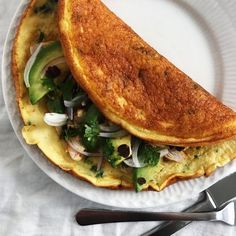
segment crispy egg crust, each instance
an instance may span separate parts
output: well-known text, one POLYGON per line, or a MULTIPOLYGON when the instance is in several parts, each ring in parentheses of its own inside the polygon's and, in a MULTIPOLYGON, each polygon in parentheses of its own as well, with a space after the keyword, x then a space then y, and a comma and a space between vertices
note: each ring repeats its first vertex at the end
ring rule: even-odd
POLYGON ((236 135, 236 113, 221 103, 215 98, 151 47, 127 25, 107 8, 100 0, 59 0, 59 31, 66 58, 74 77, 90 96, 93 101, 110 120, 120 125, 134 135, 148 141, 159 143, 183 146, 198 146, 207 145, 231 138, 236 135))
MULTIPOLYGON (((132 170, 129 168, 122 169, 118 168, 114 169, 108 163, 104 162, 102 167, 104 170, 104 178, 96 178, 94 173, 91 170, 91 161, 96 164, 97 159, 92 159, 88 162, 82 161, 77 162, 71 159, 67 151, 67 146, 65 142, 59 138, 55 128, 46 125, 43 120, 43 116, 48 111, 43 101, 36 105, 32 105, 29 100, 28 93, 23 80, 23 74, 26 63, 30 56, 30 47, 34 46, 39 36, 40 32, 44 32, 46 41, 54 40, 58 40, 58 35, 57 31, 55 13, 43 15, 41 14, 35 14, 34 10, 36 6, 40 6, 46 2, 45 0, 32 0, 25 11, 19 24, 14 42, 14 46, 12 52, 12 72, 16 90, 16 98, 22 118, 25 124, 22 130, 22 134, 24 138, 29 145, 37 145, 42 152, 42 158, 45 157, 61 169, 98 187, 103 187, 113 189, 133 189, 132 170)), ((158 191, 175 182, 181 180, 189 179, 206 175, 210 175, 217 167, 225 165, 236 156, 236 140, 231 140, 226 142, 208 147, 194 148, 190 148, 184 151, 186 157, 183 162, 179 163, 168 161, 161 159, 158 165, 153 169, 152 178, 143 187, 144 190, 151 189, 158 191)))

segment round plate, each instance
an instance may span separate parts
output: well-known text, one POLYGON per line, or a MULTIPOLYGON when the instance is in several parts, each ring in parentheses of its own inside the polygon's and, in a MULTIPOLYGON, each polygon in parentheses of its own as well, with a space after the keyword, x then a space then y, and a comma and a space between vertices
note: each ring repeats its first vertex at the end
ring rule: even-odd
MULTIPOLYGON (((137 5, 137 0, 122 0, 118 1, 110 0, 104 0, 104 3, 126 22, 151 45, 210 92, 215 95, 228 106, 232 107, 236 107, 236 46, 235 42, 236 34, 236 29, 233 21, 225 10, 221 0, 182 0, 178 1, 154 0, 139 0, 137 5)), ((10 120, 15 131, 22 145, 33 160, 45 173, 62 186, 74 193, 84 198, 103 204, 112 206, 132 208, 138 208, 158 206, 175 202, 188 198, 200 192, 222 178, 236 170, 236 162, 234 161, 222 168, 219 168, 214 174, 207 178, 204 177, 177 183, 168 187, 161 192, 149 191, 138 193, 133 191, 100 189, 77 179, 68 174, 49 163, 42 155, 37 147, 27 145, 21 135, 21 130, 23 125, 16 102, 13 80, 11 78, 11 56, 12 44, 16 29, 21 15, 29 1, 22 1, 12 22, 6 42, 3 58, 3 72, 2 77, 4 97, 10 120)), ((236 2, 230 7, 234 7, 236 12, 236 2)))

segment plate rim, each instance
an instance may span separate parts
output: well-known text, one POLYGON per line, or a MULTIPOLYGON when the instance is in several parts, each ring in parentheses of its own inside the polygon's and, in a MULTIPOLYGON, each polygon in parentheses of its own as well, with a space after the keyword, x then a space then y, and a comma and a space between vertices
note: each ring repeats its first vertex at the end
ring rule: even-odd
MULTIPOLYGON (((160 204, 153 200, 147 203, 145 199, 149 198, 154 196, 158 198, 161 192, 150 191, 148 192, 142 192, 137 194, 138 204, 131 201, 124 202, 120 201, 118 207, 116 201, 109 200, 96 197, 94 200, 94 193, 99 192, 104 190, 104 194, 107 191, 112 191, 119 194, 119 191, 121 191, 125 194, 124 192, 131 191, 127 190, 113 190, 101 189, 98 191, 99 188, 93 186, 66 173, 54 165, 50 163, 46 158, 41 157, 41 161, 36 160, 36 158, 32 154, 36 149, 40 152, 39 148, 34 146, 27 145, 24 140, 19 131, 19 127, 17 127, 14 121, 12 112, 9 105, 10 101, 6 90, 7 86, 7 75, 12 73, 6 70, 7 67, 9 70, 9 65, 11 61, 11 56, 7 55, 8 49, 12 48, 13 42, 18 24, 22 14, 24 10, 27 6, 30 0, 25 0, 20 2, 18 7, 11 21, 6 38, 3 49, 2 60, 2 88, 5 105, 8 115, 10 121, 14 131, 16 135, 22 146, 26 152, 38 167, 47 175, 57 183, 66 189, 82 198, 104 205, 116 207, 129 208, 142 208, 160 206, 165 204, 169 204, 191 198, 195 196, 208 187, 224 177, 232 173, 236 170, 236 161, 232 161, 225 166, 226 167, 218 168, 215 172, 222 177, 214 178, 212 177, 211 183, 206 186, 204 184, 206 181, 194 181, 199 182, 202 186, 197 189, 199 190, 192 190, 191 193, 187 191, 187 195, 183 199, 183 194, 176 195, 167 199, 160 204), (76 191, 64 181, 59 178, 62 172, 69 177, 67 178, 73 182, 76 181, 80 181, 86 185, 90 185, 93 189, 88 192, 90 193, 83 197, 83 192, 76 191), (54 172, 49 173, 45 168, 44 165, 50 165, 54 172), (227 175, 223 175, 224 171, 227 167, 228 170, 227 175)), ((171 185, 167 188, 171 192, 175 193, 171 185)), ((17 101, 14 99, 15 103, 14 106, 18 109, 17 101)), ((178 183, 174 185, 178 185, 183 188, 184 187, 178 183)), ((205 177, 203 177, 197 179, 199 180, 205 177)), ((12 83, 12 76, 10 79, 12 83)), ((197 180, 195 178, 191 181, 197 180)), ((212 175, 216 175, 215 173, 212 175)), ((211 176, 207 178, 209 179, 211 176)))

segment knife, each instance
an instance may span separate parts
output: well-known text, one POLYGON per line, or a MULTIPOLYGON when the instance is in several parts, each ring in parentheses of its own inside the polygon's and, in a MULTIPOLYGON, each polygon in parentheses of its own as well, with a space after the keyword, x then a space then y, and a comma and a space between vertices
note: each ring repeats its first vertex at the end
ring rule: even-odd
MULTIPOLYGON (((236 180, 236 173, 234 173, 227 177, 226 177, 213 185, 204 191, 202 194, 204 196, 203 199, 192 206, 185 210, 185 212, 201 212, 213 210, 220 207, 226 203, 232 200, 236 197, 236 190, 235 186, 236 180)), ((187 221, 175 222, 171 221, 162 224, 141 235, 142 236, 168 236, 173 234, 190 223, 192 222, 187 221)))

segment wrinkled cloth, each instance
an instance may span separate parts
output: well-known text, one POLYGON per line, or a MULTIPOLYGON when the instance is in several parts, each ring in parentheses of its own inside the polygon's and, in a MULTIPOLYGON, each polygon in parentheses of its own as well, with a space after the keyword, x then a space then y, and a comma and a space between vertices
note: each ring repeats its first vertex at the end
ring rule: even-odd
MULTIPOLYGON (((63 188, 57 184, 38 168, 26 153, 20 144, 12 128, 8 118, 2 95, 2 88, 0 91, 0 235, 8 236, 23 235, 31 236, 32 235, 58 235, 81 235, 96 236, 111 235, 115 236, 124 235, 135 236, 145 232, 158 224, 154 222, 146 223, 124 223, 83 227, 77 225, 74 218, 75 213, 81 208, 90 207, 103 208, 103 206, 81 198, 63 188)), ((221 223, 211 223, 192 223, 174 235, 181 236, 201 236, 199 235, 209 236, 213 235, 217 236, 224 235, 231 236, 236 235, 236 228, 227 226, 221 223)), ((0 9, 0 52, 2 55, 4 41, 9 24, 15 10, 19 2, 18 0, 1 0, 0 9)), ((179 211, 193 204, 197 198, 197 197, 177 204, 173 204, 155 209, 159 211, 179 211)), ((228 5, 230 6, 230 1, 225 1, 228 5)))

